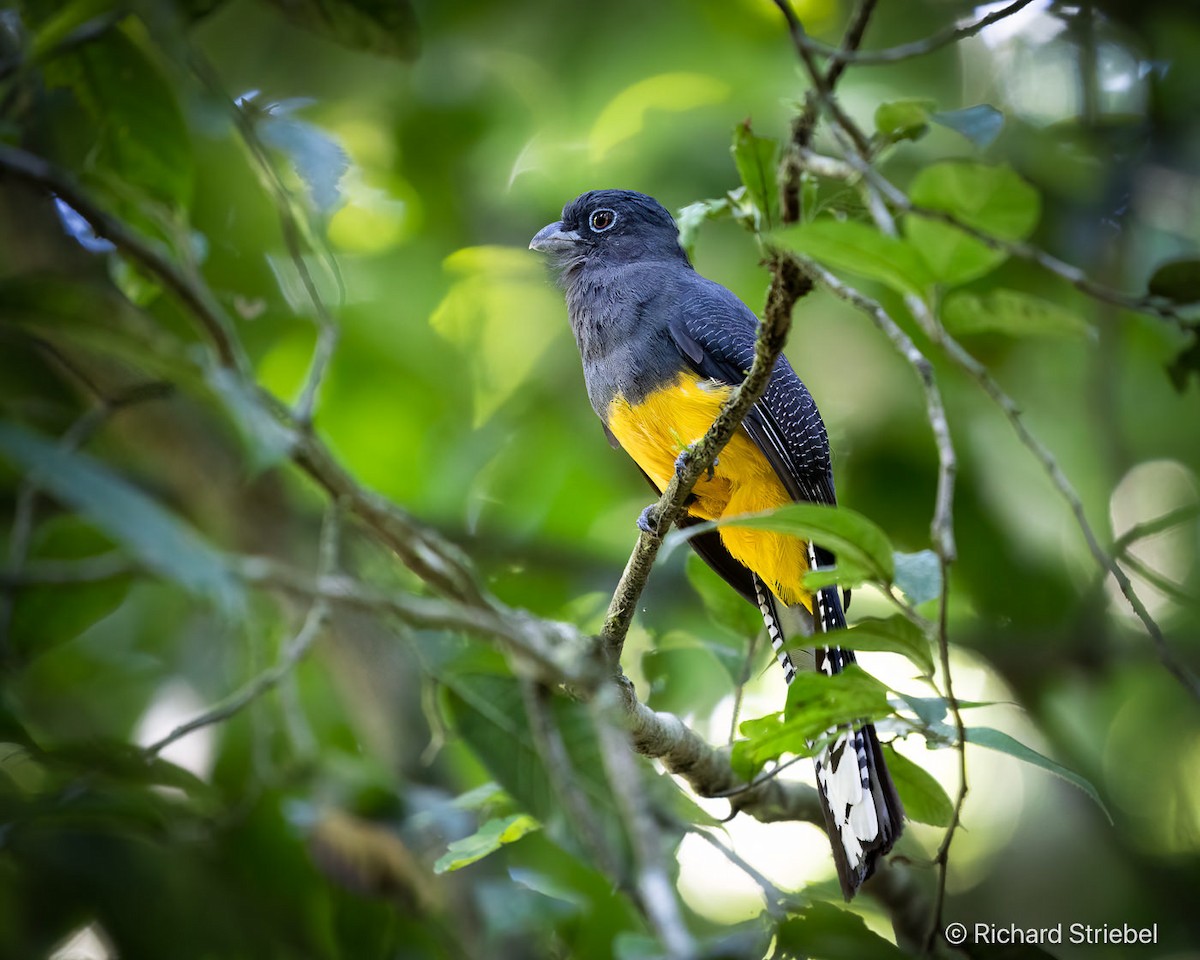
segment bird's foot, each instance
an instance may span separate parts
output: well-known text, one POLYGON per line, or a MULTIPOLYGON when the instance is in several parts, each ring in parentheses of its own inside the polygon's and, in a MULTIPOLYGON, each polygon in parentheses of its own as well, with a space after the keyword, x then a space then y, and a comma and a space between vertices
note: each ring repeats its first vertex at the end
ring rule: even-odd
MULTIPOLYGON (((684 448, 677 457, 674 465, 676 473, 682 473, 685 469, 694 453, 695 443, 684 448)), ((719 464, 719 458, 714 458, 713 462, 707 467, 706 476, 709 481, 713 480, 715 473, 715 469, 719 464)))
POLYGON ((654 535, 658 533, 657 512, 658 502, 646 506, 639 516, 636 522, 638 529, 644 533, 654 535))

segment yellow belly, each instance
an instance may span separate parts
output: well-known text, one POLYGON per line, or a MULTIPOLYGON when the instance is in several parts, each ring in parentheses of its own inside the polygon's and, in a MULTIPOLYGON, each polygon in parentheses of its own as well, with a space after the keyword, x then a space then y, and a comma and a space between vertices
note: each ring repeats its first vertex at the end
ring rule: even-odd
MULTIPOLYGON (((676 458, 690 444, 700 439, 711 426, 732 389, 727 385, 684 374, 668 387, 657 390, 635 406, 618 394, 607 408, 607 425, 622 446, 661 491, 674 475, 676 458)), ((707 520, 763 511, 791 502, 791 498, 767 460, 743 430, 739 430, 720 454, 712 479, 702 476, 693 489, 694 499, 687 509, 690 514, 707 520)), ((808 568, 806 543, 794 537, 742 527, 722 527, 718 530, 723 545, 733 557, 761 577, 779 599, 788 604, 802 604, 811 611, 811 597, 801 586, 801 578, 808 568)))

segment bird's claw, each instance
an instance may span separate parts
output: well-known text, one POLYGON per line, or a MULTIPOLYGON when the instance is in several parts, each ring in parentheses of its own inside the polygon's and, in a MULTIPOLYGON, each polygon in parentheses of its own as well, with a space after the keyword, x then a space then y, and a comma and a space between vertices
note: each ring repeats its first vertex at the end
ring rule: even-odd
POLYGON ((644 533, 652 535, 657 533, 657 518, 656 513, 657 503, 649 505, 643 509, 636 522, 638 529, 644 533))
MULTIPOLYGON (((676 473, 682 473, 686 468, 693 453, 692 447, 689 446, 679 453, 674 464, 676 473)), ((715 458, 707 468, 706 475, 709 481, 713 480, 715 475, 715 469, 720 463, 719 458, 715 458)))

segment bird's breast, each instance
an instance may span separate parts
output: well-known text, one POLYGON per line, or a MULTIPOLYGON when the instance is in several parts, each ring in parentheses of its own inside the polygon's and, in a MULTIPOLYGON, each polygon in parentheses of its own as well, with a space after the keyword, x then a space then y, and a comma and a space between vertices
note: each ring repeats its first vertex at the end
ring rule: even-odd
MULTIPOLYGON (((685 373, 635 401, 618 392, 608 404, 604 417, 610 432, 661 492, 670 481, 678 455, 704 436, 720 412, 732 389, 728 384, 685 373)), ((711 477, 703 474, 696 484, 687 512, 705 520, 765 511, 787 504, 791 499, 769 462, 743 429, 738 431, 720 454, 711 477)), ((732 526, 719 528, 722 543, 733 557, 761 576, 785 603, 810 603, 800 581, 808 565, 806 547, 798 539, 761 530, 732 526)))

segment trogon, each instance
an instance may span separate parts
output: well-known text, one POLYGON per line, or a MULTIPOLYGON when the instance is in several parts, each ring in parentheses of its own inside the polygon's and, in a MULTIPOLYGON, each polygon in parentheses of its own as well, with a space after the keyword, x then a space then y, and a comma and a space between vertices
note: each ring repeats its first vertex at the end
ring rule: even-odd
MULTIPOLYGON (((569 319, 581 354, 589 398, 612 444, 625 450, 658 491, 665 489, 682 454, 708 431, 734 386, 742 381, 753 363, 757 318, 730 290, 697 274, 680 245, 675 221, 655 199, 632 191, 601 190, 584 193, 564 207, 561 219, 539 230, 529 247, 548 254, 565 290, 569 319)), ((778 358, 765 391, 708 473, 697 482, 686 507, 685 524, 766 510, 794 501, 836 503, 827 433, 812 396, 784 357, 778 358)), ((819 546, 794 537, 746 527, 724 526, 689 541, 707 563, 760 611, 788 683, 796 676, 796 661, 784 648, 783 618, 799 607, 811 615, 815 630, 827 635, 846 626, 842 602, 834 586, 810 594, 801 581, 805 571, 833 565, 834 557, 819 546)), ((843 894, 850 899, 903 830, 903 811, 872 725, 833 730, 831 744, 815 758, 817 783, 843 894)), ((815 641, 814 668, 833 675, 855 660, 852 651, 839 649, 832 638, 815 641)))

